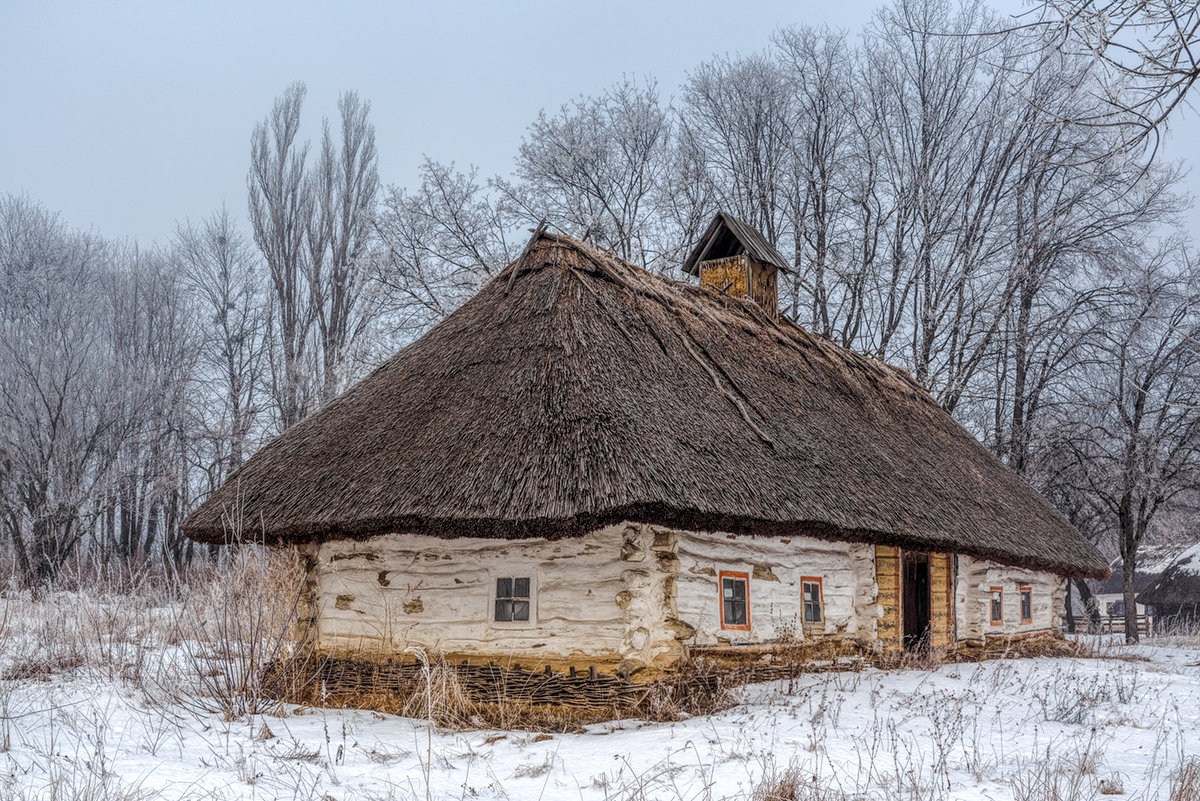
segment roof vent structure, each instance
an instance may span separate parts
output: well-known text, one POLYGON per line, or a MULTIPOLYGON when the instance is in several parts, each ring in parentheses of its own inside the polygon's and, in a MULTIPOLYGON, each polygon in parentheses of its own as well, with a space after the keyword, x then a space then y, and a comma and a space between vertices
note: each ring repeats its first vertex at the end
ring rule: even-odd
POLYGON ((791 272, 787 262, 774 246, 754 227, 728 213, 719 211, 683 264, 684 272, 699 276, 701 286, 718 294, 752 299, 774 319, 778 313, 777 272, 791 272))

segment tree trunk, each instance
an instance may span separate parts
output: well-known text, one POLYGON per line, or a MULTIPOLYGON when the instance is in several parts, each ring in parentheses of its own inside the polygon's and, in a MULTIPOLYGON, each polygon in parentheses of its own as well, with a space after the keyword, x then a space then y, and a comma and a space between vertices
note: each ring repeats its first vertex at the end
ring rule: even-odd
POLYGON ((1134 581, 1137 567, 1136 549, 1128 549, 1122 558, 1125 632, 1126 643, 1137 643, 1140 639, 1137 610, 1135 599, 1134 581))
POLYGON ((1101 618, 1100 610, 1097 602, 1090 588, 1084 580, 1077 578, 1073 580, 1076 588, 1080 594, 1080 600, 1086 611, 1087 617, 1095 630, 1099 630, 1100 626, 1101 618))

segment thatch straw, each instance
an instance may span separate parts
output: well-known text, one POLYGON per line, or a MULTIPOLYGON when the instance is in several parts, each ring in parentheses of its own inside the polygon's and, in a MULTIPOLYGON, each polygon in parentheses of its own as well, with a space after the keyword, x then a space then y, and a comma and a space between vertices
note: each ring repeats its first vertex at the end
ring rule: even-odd
POLYGON ((942 410, 906 373, 816 338, 788 321, 773 321, 751 301, 726 298, 647 273, 570 238, 541 233, 530 249, 463 306, 339 398, 263 448, 189 516, 183 529, 196 540, 221 541, 230 509, 275 542, 408 532, 446 537, 567 538, 625 519, 687 529, 774 536, 804 535, 961 553, 1073 575, 1104 576, 1106 561, 1053 507, 942 410))

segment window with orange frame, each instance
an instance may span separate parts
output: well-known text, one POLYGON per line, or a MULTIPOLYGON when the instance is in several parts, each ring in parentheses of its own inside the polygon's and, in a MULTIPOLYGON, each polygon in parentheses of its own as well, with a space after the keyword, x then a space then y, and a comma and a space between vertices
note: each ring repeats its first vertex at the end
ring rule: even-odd
POLYGON ((999 586, 992 586, 990 589, 990 621, 991 625, 1001 625, 1003 622, 1003 589, 999 586))
POLYGON ((734 571, 720 571, 718 578, 720 597, 720 617, 722 629, 750 630, 749 607, 749 573, 734 571))

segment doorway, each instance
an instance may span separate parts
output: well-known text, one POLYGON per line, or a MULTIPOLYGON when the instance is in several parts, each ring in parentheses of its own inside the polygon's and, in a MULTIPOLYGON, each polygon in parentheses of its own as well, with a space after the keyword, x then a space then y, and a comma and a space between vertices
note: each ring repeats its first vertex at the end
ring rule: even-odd
POLYGON ((931 616, 931 591, 929 553, 904 551, 902 555, 902 601, 903 647, 909 651, 922 651, 929 648, 931 616))

